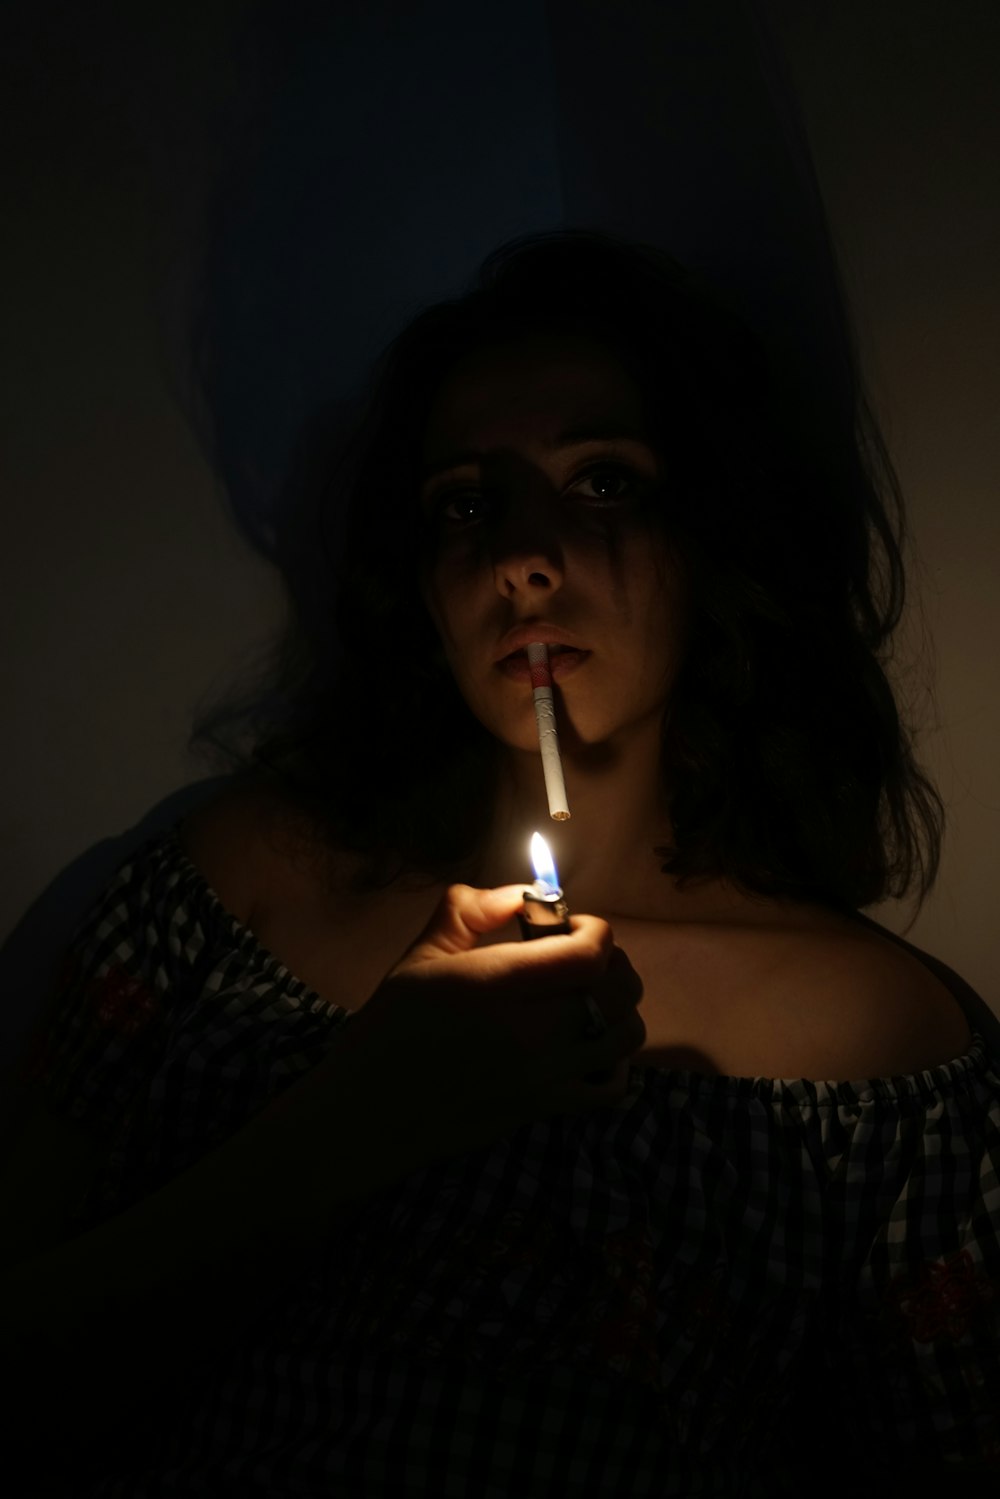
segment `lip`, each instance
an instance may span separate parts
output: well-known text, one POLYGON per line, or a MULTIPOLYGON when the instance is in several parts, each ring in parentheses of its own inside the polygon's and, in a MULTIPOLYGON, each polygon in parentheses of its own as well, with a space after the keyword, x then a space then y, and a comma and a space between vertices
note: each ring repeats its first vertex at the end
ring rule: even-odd
POLYGON ((539 621, 534 624, 522 624, 509 631, 500 642, 495 662, 498 666, 508 656, 520 650, 525 650, 529 643, 537 642, 553 645, 564 645, 589 654, 589 649, 571 634, 557 627, 539 621))
MULTIPOLYGON (((578 649, 571 653, 565 654, 561 652, 550 656, 550 669, 553 680, 559 680, 572 674, 587 661, 592 653, 588 650, 578 649)), ((510 656, 495 663, 496 669, 511 679, 520 682, 531 682, 531 671, 526 654, 510 656)))

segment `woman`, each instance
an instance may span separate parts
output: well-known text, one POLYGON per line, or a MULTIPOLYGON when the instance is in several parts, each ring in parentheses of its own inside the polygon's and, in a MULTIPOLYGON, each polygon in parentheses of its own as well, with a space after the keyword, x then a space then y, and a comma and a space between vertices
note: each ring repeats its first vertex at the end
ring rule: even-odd
POLYGON ((1 1310, 20 1377, 22 1430, 36 1429, 42 1390, 95 1494, 334 1492, 357 1494, 752 1494, 882 1471, 914 1493, 927 1474, 971 1486, 1000 1463, 996 1156, 1000 1107, 994 1059, 957 1000, 972 994, 955 974, 858 917, 858 907, 934 883, 941 803, 914 763, 879 656, 903 607, 900 547, 855 429, 868 415, 856 388, 819 431, 796 427, 791 392, 740 325, 658 251, 569 230, 508 245, 484 265, 477 290, 419 316, 383 357, 366 414, 325 495, 324 514, 347 505, 334 592, 290 631, 249 757, 225 794, 134 854, 76 936, 57 1015, 33 1071, 41 1104, 8 1173, 15 1205, 1 1310), (532 639, 550 644, 570 822, 549 821, 530 684, 517 657, 532 639), (574 917, 572 934, 518 941, 529 839, 547 832, 574 917), (876 598, 873 539, 889 560, 889 601, 876 598))

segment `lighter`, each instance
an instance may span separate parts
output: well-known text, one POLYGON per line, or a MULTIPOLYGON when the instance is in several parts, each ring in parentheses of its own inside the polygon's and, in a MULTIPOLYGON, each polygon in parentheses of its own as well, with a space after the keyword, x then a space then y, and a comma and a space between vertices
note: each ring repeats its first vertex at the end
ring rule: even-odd
POLYGON ((531 839, 531 859, 535 875, 533 886, 523 892, 524 908, 518 915, 522 938, 528 940, 546 936, 571 933, 568 908, 559 885, 553 859, 546 840, 536 832, 531 839))
MULTIPOLYGON (((523 941, 554 935, 571 934, 568 906, 563 897, 552 856, 545 839, 536 832, 531 839, 531 859, 535 874, 535 880, 531 888, 523 892, 524 909, 517 914, 523 941)), ((586 1081, 595 1084, 607 1083, 613 1078, 613 1069, 586 1074, 586 1081)), ((593 1006, 593 1000, 589 1000, 588 1009, 593 1006)))
POLYGON ((568 908, 562 896, 561 890, 545 891, 541 881, 536 881, 532 888, 523 892, 524 908, 518 915, 522 938, 528 940, 551 935, 571 933, 568 908))

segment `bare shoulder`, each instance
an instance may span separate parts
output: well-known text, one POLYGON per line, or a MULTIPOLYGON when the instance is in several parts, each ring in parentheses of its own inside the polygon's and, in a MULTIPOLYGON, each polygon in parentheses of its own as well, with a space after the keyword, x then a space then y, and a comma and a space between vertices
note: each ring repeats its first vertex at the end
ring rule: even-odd
POLYGON ((348 874, 345 859, 341 868, 329 848, 318 838, 314 826, 271 776, 261 773, 238 778, 184 818, 178 835, 182 849, 229 910, 244 924, 253 925, 258 914, 272 905, 279 890, 284 898, 312 896, 318 885, 330 883, 348 874))
POLYGON ((784 1016, 795 1015, 804 1054, 813 1064, 800 1075, 842 1080, 912 1074, 951 1061, 967 1052, 972 1036, 964 1011, 944 983, 916 957, 887 938, 865 931, 838 929, 805 934, 790 947, 776 989, 784 1016))

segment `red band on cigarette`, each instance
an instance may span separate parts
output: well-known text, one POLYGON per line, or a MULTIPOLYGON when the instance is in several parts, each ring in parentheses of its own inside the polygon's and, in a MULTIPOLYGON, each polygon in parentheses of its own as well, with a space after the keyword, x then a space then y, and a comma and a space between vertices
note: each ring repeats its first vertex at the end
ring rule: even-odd
POLYGON ((552 682, 547 647, 542 643, 533 643, 527 647, 527 653, 530 670, 530 679, 533 690, 542 687, 552 687, 552 682))

